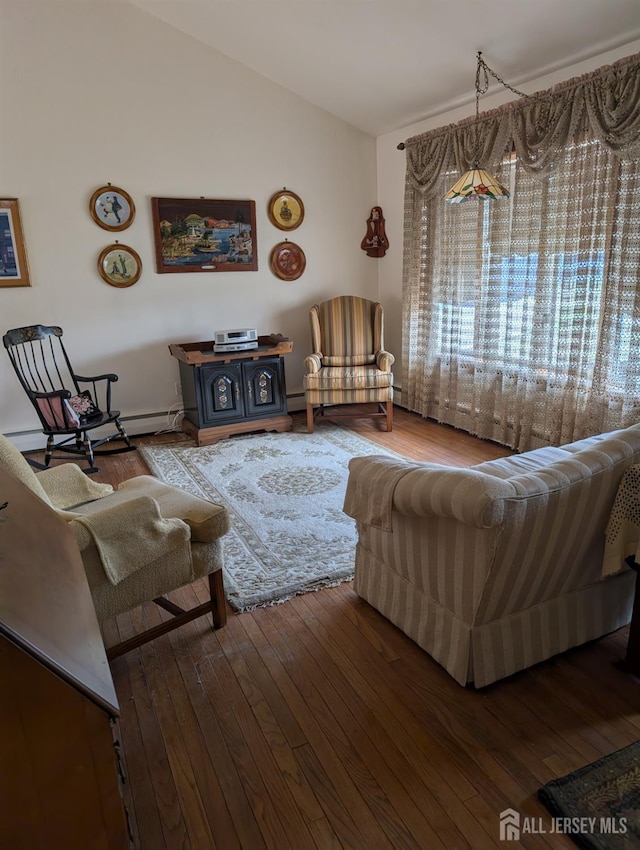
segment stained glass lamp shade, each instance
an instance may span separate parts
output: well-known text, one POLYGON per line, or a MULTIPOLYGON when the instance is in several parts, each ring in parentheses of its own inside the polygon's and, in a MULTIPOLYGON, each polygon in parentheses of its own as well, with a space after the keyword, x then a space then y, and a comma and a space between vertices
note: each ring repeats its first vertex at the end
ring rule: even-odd
POLYGON ((444 196, 444 200, 449 203, 462 203, 473 197, 484 200, 488 199, 497 200, 509 197, 509 191, 484 169, 475 167, 466 172, 444 196))

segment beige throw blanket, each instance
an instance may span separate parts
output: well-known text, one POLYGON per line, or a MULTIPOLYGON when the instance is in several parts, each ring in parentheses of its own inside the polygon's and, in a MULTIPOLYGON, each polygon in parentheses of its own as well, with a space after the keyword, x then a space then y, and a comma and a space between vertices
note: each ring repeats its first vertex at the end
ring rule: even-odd
POLYGON ((349 464, 350 473, 347 485, 343 509, 347 514, 363 524, 372 526, 388 532, 392 531, 392 512, 394 491, 401 478, 414 469, 414 465, 381 456, 352 459, 349 464), (367 472, 361 471, 366 464, 367 472))
MULTIPOLYGON (((73 520, 86 528, 99 553, 106 574, 111 583, 115 585, 149 563, 175 550, 183 550, 177 553, 183 563, 191 564, 190 531, 188 525, 180 519, 165 519, 160 515, 157 503, 147 495, 127 498, 93 513, 73 513, 73 520)), ((118 492, 110 498, 118 497, 118 492)), ((191 581, 194 576, 191 568, 191 581)))

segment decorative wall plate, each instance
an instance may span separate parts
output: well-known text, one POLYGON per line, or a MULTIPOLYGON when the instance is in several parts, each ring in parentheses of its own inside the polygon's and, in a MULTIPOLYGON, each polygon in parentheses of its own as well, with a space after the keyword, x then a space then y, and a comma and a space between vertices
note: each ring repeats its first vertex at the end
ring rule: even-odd
POLYGON ((112 231, 122 231, 130 226, 135 216, 135 205, 130 195, 120 188, 108 184, 101 187, 94 192, 90 201, 90 213, 95 222, 104 229, 112 231))
POLYGON ((98 270, 102 278, 109 284, 115 287, 123 288, 128 287, 136 283, 142 274, 142 264, 139 256, 136 251, 129 247, 116 242, 106 247, 101 253, 98 260, 98 270))
POLYGON ((292 242, 286 241, 279 243, 272 249, 269 262, 272 272, 281 279, 286 280, 294 280, 299 278, 304 272, 306 265, 306 258, 304 253, 298 245, 292 242))
POLYGON ((283 188, 283 190, 275 193, 270 199, 268 203, 268 215, 270 222, 280 229, 288 231, 297 228, 302 222, 304 218, 304 206, 302 201, 298 195, 283 188))

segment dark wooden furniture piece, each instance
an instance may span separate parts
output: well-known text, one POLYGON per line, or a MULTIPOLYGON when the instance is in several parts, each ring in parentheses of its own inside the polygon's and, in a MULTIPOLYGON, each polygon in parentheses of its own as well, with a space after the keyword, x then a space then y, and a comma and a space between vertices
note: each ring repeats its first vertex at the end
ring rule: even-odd
POLYGON ((122 794, 124 773, 119 754, 117 718, 119 707, 81 558, 71 529, 29 489, 0 468, 0 504, 8 503, 0 513, 0 677, 2 692, 0 699, 0 847, 22 850, 125 850, 133 846, 122 794))
POLYGON ((625 657, 619 666, 626 671, 637 677, 640 677, 640 587, 638 587, 638 577, 640 574, 640 565, 636 560, 635 556, 631 555, 625 559, 626 563, 636 572, 636 582, 632 617, 629 628, 629 634, 627 648, 625 657))
POLYGON ((99 471, 94 464, 94 454, 111 454, 135 450, 120 420, 120 411, 111 408, 111 386, 119 377, 112 373, 95 376, 81 376, 74 371, 62 340, 63 332, 59 326, 34 325, 9 330, 1 337, 19 381, 38 415, 43 431, 47 438, 44 465, 30 461, 37 468, 48 467, 52 459, 60 459, 61 455, 54 455, 54 451, 68 453, 85 459, 88 465, 83 471, 90 473, 99 471), (106 425, 113 425, 115 429, 110 435, 92 438, 91 432, 106 425), (125 444, 114 448, 97 450, 99 446, 121 440, 125 444))
POLYGON ((282 432, 292 430, 292 420, 287 411, 286 387, 283 356, 293 350, 292 341, 279 335, 258 336, 258 349, 215 354, 213 341, 169 345, 170 352, 179 362, 184 408, 183 430, 197 441, 198 446, 209 445, 234 434, 263 430, 282 432))

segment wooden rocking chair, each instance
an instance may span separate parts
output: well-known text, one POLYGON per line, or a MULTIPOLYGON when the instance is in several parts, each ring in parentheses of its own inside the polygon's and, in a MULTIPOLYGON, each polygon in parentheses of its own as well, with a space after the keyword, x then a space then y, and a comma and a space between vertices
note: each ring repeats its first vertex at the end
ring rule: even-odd
POLYGON ((94 456, 135 450, 120 421, 120 411, 111 408, 111 385, 119 379, 114 373, 88 377, 79 375, 74 371, 62 341, 63 330, 56 326, 33 325, 7 331, 3 337, 3 342, 20 383, 36 411, 47 439, 44 464, 30 460, 31 465, 41 469, 49 467, 51 460, 69 459, 53 452, 69 453, 83 457, 89 465, 82 470, 87 473, 97 472, 99 468, 94 465, 94 456), (116 431, 107 436, 91 437, 94 430, 113 423, 116 431), (100 446, 119 439, 125 444, 116 448, 97 450, 100 446))

